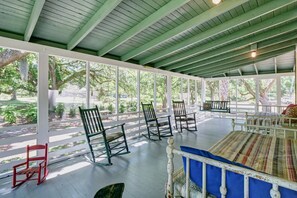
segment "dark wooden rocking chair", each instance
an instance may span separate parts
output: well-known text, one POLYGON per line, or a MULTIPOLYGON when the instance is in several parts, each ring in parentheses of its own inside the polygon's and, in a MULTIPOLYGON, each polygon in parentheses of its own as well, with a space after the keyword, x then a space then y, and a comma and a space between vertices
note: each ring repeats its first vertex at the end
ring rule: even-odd
POLYGON ((196 117, 195 113, 187 113, 186 110, 184 101, 173 101, 173 108, 175 121, 176 129, 178 129, 178 127, 177 123, 179 122, 181 133, 183 128, 189 131, 197 131, 196 118, 196 117), (193 124, 194 124, 194 129, 189 129, 193 127, 191 127, 188 125, 193 124), (186 125, 184 128, 183 123, 187 124, 186 125))
MULTIPOLYGON (((156 117, 155 111, 152 103, 146 103, 148 104, 141 103, 146 124, 147 128, 148 136, 149 139, 151 140, 155 140, 156 139, 151 139, 151 136, 158 136, 158 139, 161 140, 161 137, 166 137, 173 136, 172 131, 170 119, 170 115, 156 117), (165 120, 162 118, 166 118, 169 120, 165 120), (164 120, 160 120, 160 119, 162 119, 164 120)), ((147 137, 147 136, 143 135, 146 137, 147 137)))
POLYGON ((87 140, 90 150, 93 162, 100 165, 112 165, 111 161, 111 157, 125 154, 130 153, 126 139, 124 128, 125 123, 118 125, 105 128, 102 122, 98 107, 96 105, 95 108, 83 109, 79 106, 80 113, 84 128, 87 140), (108 164, 100 163, 96 162, 96 157, 100 157, 105 155, 108 160, 108 164), (117 128, 121 126, 121 130, 117 132, 107 132, 111 129, 117 128), (99 155, 95 156, 95 151, 98 151, 99 155), (114 153, 111 151, 115 151, 114 153))

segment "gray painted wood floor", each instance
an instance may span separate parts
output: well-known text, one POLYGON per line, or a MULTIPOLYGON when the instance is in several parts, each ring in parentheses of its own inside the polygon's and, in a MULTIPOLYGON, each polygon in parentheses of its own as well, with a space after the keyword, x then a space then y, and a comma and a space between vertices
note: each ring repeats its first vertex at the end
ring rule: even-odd
MULTIPOLYGON (((11 188, 11 178, 0 179, 0 197, 20 198, 25 197, 35 198, 39 197, 48 198, 76 198, 93 197, 97 190, 105 186, 113 183, 124 182, 125 184, 124 198, 158 198, 164 197, 165 185, 167 178, 167 162, 166 151, 167 139, 165 138, 161 141, 155 142, 149 141, 145 138, 140 138, 138 144, 130 145, 131 154, 112 158, 113 165, 105 167, 96 166, 87 162, 83 156, 51 165, 49 166, 50 172, 47 180, 42 185, 37 186, 35 181, 30 181, 13 190, 11 188)), ((186 145, 203 149, 209 148, 231 131, 231 119, 211 119, 198 124, 198 132, 174 133, 175 146, 186 145)), ((175 168, 181 167, 181 158, 175 158, 175 168)))

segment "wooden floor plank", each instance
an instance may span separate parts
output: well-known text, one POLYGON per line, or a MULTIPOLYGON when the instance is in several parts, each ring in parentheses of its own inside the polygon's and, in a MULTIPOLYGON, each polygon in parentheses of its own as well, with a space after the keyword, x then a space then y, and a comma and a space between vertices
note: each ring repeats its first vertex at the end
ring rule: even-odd
MULTIPOLYGON (((74 198, 93 197, 99 189, 109 184, 121 182, 125 183, 125 190, 123 196, 125 198, 135 198, 144 197, 153 198, 164 197, 165 187, 165 183, 167 179, 167 160, 166 153, 167 139, 165 138, 161 141, 154 142, 141 137, 138 143, 140 146, 130 145, 131 154, 121 156, 112 158, 113 165, 105 167, 96 166, 87 162, 83 156, 72 159, 51 165, 49 178, 46 182, 38 186, 36 185, 35 181, 28 182, 13 190, 11 188, 11 178, 0 179, 0 197, 6 198, 20 198, 24 197, 37 198, 43 197, 44 198, 74 198)), ((211 119, 207 121, 199 123, 197 132, 174 133, 175 147, 177 148, 181 145, 185 145, 205 149, 209 148, 231 131, 231 119, 211 119)), ((175 158, 175 168, 181 166, 181 158, 175 158)))

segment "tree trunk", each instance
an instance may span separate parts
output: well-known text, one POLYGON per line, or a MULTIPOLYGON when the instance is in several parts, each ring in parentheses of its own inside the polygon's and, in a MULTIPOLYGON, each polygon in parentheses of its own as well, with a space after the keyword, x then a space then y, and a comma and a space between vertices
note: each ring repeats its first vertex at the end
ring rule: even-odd
POLYGON ((228 99, 228 88, 229 82, 226 78, 225 80, 221 80, 219 84, 220 94, 220 100, 223 101, 227 101, 228 99))
POLYGON ((11 99, 9 100, 17 100, 17 95, 16 90, 13 90, 12 94, 11 95, 11 99))

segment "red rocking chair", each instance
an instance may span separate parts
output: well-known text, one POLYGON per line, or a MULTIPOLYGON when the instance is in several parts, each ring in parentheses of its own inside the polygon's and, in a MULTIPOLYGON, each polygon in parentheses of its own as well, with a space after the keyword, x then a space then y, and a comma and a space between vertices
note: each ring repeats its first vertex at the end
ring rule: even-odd
POLYGON ((46 145, 37 145, 31 146, 27 145, 27 157, 26 162, 16 165, 13 168, 13 188, 22 184, 28 180, 38 180, 37 185, 41 184, 46 178, 48 174, 47 164, 47 160, 48 144, 44 144, 46 145), (30 151, 36 151, 39 150, 44 150, 44 154, 45 155, 41 156, 30 157, 30 151), (22 177, 23 177, 23 179, 17 180, 17 176, 22 177), (37 177, 32 178, 32 176, 36 173, 37 173, 37 177), (25 166, 25 168, 20 170, 18 170, 19 168, 25 166))

